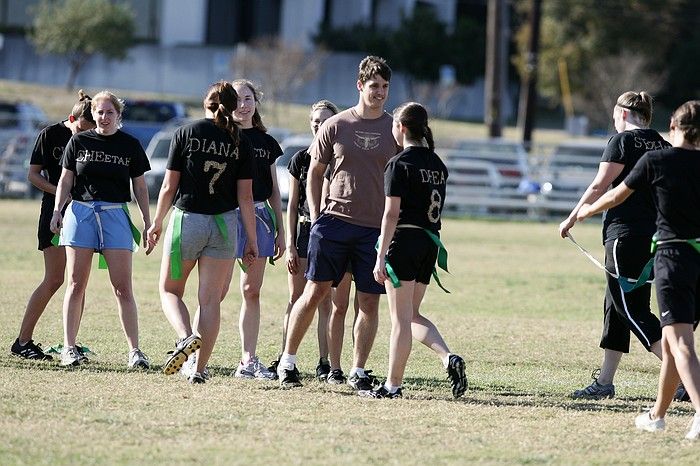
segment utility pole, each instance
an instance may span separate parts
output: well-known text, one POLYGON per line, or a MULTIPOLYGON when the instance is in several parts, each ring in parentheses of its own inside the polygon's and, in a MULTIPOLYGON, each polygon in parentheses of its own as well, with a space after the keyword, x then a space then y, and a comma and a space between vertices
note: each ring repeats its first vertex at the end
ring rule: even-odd
POLYGON ((488 0, 487 11, 487 30, 485 88, 485 123, 488 127, 489 138, 498 138, 502 136, 502 122, 501 107, 503 59, 504 52, 503 41, 503 21, 505 5, 505 0, 488 0))
POLYGON ((523 131, 523 144, 529 152, 532 144, 532 137, 537 99, 537 91, 536 87, 537 81, 540 27, 541 11, 541 0, 531 0, 530 23, 530 36, 528 42, 528 51, 526 63, 526 68, 521 87, 521 92, 519 108, 519 122, 521 123, 523 131))

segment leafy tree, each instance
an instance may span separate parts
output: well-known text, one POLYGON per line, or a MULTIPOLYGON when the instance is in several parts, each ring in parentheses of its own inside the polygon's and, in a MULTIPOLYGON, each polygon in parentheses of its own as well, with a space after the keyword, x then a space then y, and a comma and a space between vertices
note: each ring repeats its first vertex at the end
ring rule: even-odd
POLYGON ((69 90, 73 88, 79 72, 92 56, 99 53, 110 59, 124 59, 133 41, 135 27, 133 15, 126 5, 113 3, 108 0, 66 0, 51 2, 43 0, 36 9, 31 39, 41 53, 63 55, 69 60, 70 68, 67 84, 69 90))

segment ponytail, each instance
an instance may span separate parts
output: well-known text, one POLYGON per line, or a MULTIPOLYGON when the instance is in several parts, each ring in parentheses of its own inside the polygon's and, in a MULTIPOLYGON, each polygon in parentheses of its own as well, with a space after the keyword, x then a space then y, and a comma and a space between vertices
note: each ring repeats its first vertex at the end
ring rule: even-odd
POLYGON ((414 102, 408 102, 396 108, 393 113, 393 118, 407 128, 410 139, 419 141, 425 139, 430 150, 434 151, 434 140, 432 132, 428 124, 428 117, 427 110, 421 104, 414 102))
POLYGON ((238 125, 233 117, 233 112, 237 105, 238 97, 231 83, 222 80, 211 85, 204 100, 204 104, 205 108, 211 111, 214 116, 213 121, 215 125, 228 133, 238 147, 240 140, 240 134, 238 125))

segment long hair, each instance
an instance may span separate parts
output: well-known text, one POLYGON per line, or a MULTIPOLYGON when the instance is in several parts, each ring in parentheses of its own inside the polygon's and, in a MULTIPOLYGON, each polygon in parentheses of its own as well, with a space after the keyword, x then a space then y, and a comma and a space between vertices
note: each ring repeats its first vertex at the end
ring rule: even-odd
POLYGON ((252 119, 253 128, 254 127, 264 132, 267 132, 267 129, 263 123, 261 116, 259 112, 259 108, 260 102, 263 96, 262 92, 256 88, 254 84, 250 81, 246 79, 237 79, 230 84, 233 86, 245 86, 249 88, 253 94, 255 103, 255 110, 252 119))
POLYGON ((81 88, 78 92, 79 101, 73 106, 72 112, 71 110, 70 115, 77 119, 81 117, 93 124, 95 123, 91 110, 91 97, 85 93, 81 88))
POLYGON ((682 132, 685 140, 694 146, 700 146, 700 100, 692 100, 684 103, 679 108, 675 110, 671 118, 671 125, 676 127, 677 130, 682 132))
POLYGON ((238 145, 240 140, 239 135, 239 127, 233 116, 233 111, 237 108, 238 96, 232 84, 222 80, 210 85, 203 103, 205 108, 211 111, 214 115, 214 124, 229 133, 236 145, 238 145))
POLYGON ((393 111, 393 118, 407 128, 410 139, 419 140, 425 139, 430 150, 434 150, 435 147, 432 132, 428 124, 428 115, 426 110, 421 104, 414 102, 409 102, 401 105, 393 111))
POLYGON ((616 105, 627 110, 631 111, 640 124, 646 127, 650 125, 652 118, 652 113, 653 109, 652 98, 649 94, 643 91, 637 92, 629 91, 622 94, 617 100, 616 105))

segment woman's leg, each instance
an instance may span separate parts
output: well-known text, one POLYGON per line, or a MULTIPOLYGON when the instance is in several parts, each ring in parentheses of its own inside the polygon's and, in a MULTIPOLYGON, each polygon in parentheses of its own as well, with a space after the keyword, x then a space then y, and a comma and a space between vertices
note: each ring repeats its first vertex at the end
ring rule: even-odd
POLYGON ((406 364, 410 354, 412 345, 412 323, 414 311, 413 299, 416 285, 416 281, 401 281, 401 287, 395 288, 390 283, 386 284, 387 295, 392 325, 391 330, 389 354, 389 369, 387 379, 387 384, 397 387, 401 386, 406 364))
POLYGON ((284 351, 286 339, 290 313, 293 306, 296 301, 302 294, 306 283, 306 279, 303 272, 306 270, 307 262, 307 258, 298 258, 298 270, 296 274, 288 274, 289 301, 285 313, 283 321, 282 346, 282 350, 280 353, 284 351))
POLYGON ((256 355, 256 351, 260 322, 260 292, 263 282, 266 259, 264 256, 256 259, 253 263, 246 271, 241 273, 240 286, 241 293, 243 300, 241 307, 239 322, 239 330, 241 338, 242 352, 241 361, 247 363, 252 357, 256 355))
POLYGON ((220 297, 234 264, 234 259, 219 259, 203 256, 199 258, 198 272, 199 278, 198 300, 199 304, 197 330, 202 339, 202 343, 197 355, 197 366, 196 371, 201 373, 208 363, 218 336, 220 325, 220 297))
POLYGON ((345 273, 341 281, 336 288, 332 290, 332 306, 328 328, 328 340, 330 363, 332 369, 341 369, 341 360, 344 332, 345 318, 349 303, 349 295, 353 276, 349 273, 345 273))
POLYGON ((65 246, 66 262, 66 267, 68 279, 63 305, 64 341, 64 347, 70 347, 75 346, 78 331, 82 315, 82 309, 84 301, 85 292, 89 278, 93 252, 93 249, 65 246))
POLYGON ((323 359, 328 359, 329 355, 329 329, 330 317, 332 309, 332 301, 331 296, 329 293, 321 302, 318 307, 318 322, 317 333, 319 349, 319 357, 323 359))
POLYGON ((692 404, 696 411, 700 413, 700 364, 695 351, 693 329, 692 324, 671 324, 663 327, 662 332, 663 350, 662 369, 659 380, 659 389, 656 402, 651 412, 652 418, 664 417, 672 400, 680 378, 690 398, 692 404))
POLYGON ((65 249, 61 247, 50 246, 43 249, 44 267, 44 276, 42 281, 32 294, 28 301, 20 328, 19 339, 20 344, 25 344, 33 338, 33 333, 39 319, 45 310, 50 300, 53 296, 63 284, 64 280, 66 261, 65 249))
POLYGON ((162 309, 166 317, 180 339, 188 337, 192 334, 192 327, 190 321, 190 314, 183 300, 184 291, 188 278, 196 263, 196 260, 182 260, 182 273, 181 278, 177 279, 171 278, 170 271, 170 252, 168 248, 164 248, 161 264, 159 283, 159 291, 162 309))
POLYGON ((123 249, 105 249, 103 253, 108 266, 109 275, 112 286, 117 302, 121 324, 126 337, 127 342, 130 351, 139 346, 138 318, 137 307, 133 293, 132 278, 132 251, 123 249))
POLYGON ((450 352, 448 347, 440 333, 434 324, 428 319, 420 314, 420 306, 428 285, 421 283, 415 283, 415 286, 412 300, 413 308, 413 313, 411 327, 413 337, 420 342, 438 354, 441 360, 444 360, 450 352))

